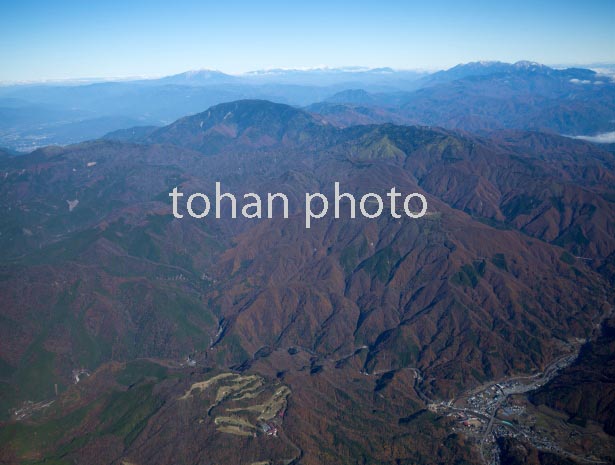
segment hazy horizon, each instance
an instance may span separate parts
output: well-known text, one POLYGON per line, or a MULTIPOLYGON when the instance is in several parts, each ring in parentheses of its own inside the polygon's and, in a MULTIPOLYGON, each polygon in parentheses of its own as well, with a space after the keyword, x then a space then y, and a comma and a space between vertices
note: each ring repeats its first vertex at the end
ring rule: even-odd
MULTIPOLYGON (((188 73, 213 72, 235 77, 251 77, 256 76, 260 73, 306 72, 366 72, 389 68, 395 72, 412 72, 426 75, 440 71, 448 70, 457 66, 467 65, 473 63, 508 63, 512 64, 529 60, 519 60, 515 62, 509 62, 502 60, 475 60, 470 62, 462 62, 446 67, 423 68, 417 67, 399 68, 390 66, 372 67, 357 65, 349 65, 336 67, 332 66, 298 67, 284 67, 253 69, 240 72, 230 72, 222 69, 204 68, 191 68, 168 74, 145 75, 99 76, 77 76, 61 78, 47 78, 16 80, 0 80, 0 86, 40 84, 88 84, 102 82, 118 82, 144 80, 154 80, 188 73)), ((582 68, 596 71, 600 74, 615 75, 615 65, 615 60, 611 62, 574 63, 553 63, 535 62, 555 69, 582 68)))
POLYGON ((243 1, 221 5, 208 2, 109 2, 92 6, 68 0, 51 4, 35 0, 0 6, 0 59, 5 65, 0 72, 0 82, 13 82, 94 78, 103 79, 168 76, 193 69, 216 69, 232 75, 260 69, 364 66, 371 68, 385 67, 426 70, 447 69, 457 64, 483 60, 511 62, 526 60, 551 65, 566 63, 615 63, 615 32, 611 29, 615 18, 615 3, 603 0, 581 3, 547 1, 540 5, 527 1, 506 4, 475 1, 461 3, 446 0, 428 3, 389 1, 375 5, 364 2, 316 2, 296 6, 270 0, 258 5, 243 1))

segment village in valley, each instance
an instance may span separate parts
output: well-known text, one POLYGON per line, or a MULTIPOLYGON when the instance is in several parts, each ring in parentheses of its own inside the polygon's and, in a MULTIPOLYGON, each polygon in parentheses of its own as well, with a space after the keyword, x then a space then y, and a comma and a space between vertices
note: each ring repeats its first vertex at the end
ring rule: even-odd
POLYGON ((457 398, 446 401, 434 401, 428 404, 428 411, 445 415, 454 421, 453 431, 461 433, 475 439, 479 445, 480 455, 485 465, 500 465, 500 455, 497 438, 511 437, 530 444, 538 450, 552 453, 584 463, 607 463, 600 459, 597 450, 595 455, 577 454, 575 439, 588 434, 581 426, 566 422, 566 418, 550 418, 551 412, 542 411, 529 402, 526 394, 538 389, 549 381, 560 371, 574 362, 577 356, 576 352, 560 358, 554 362, 543 372, 530 376, 514 378, 481 386, 457 398))

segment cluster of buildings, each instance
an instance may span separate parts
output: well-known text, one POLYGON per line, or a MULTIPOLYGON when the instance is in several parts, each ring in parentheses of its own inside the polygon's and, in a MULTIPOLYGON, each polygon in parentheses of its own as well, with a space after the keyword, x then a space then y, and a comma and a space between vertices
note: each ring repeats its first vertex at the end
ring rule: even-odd
POLYGON ((273 423, 262 422, 260 425, 261 430, 267 435, 269 436, 276 437, 278 436, 278 426, 273 423))
POLYGON ((186 275, 185 277, 183 274, 184 273, 178 273, 180 274, 164 277, 158 277, 157 279, 161 280, 172 281, 187 281, 186 275))
POLYGON ((479 411, 485 414, 491 414, 503 397, 503 393, 501 388, 499 385, 495 385, 476 395, 469 398, 467 402, 470 407, 479 411))

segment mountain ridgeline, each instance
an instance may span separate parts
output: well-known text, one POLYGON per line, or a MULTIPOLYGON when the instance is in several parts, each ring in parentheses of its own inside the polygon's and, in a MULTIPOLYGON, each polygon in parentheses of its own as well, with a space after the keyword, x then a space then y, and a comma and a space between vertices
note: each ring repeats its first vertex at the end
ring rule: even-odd
MULTIPOLYGON (((265 100, 242 100, 216 105, 166 126, 117 131, 101 139, 63 147, 45 147, 23 156, 0 156, 0 296, 0 412, 7 422, 0 432, 0 461, 55 460, 59 463, 306 463, 388 463, 482 463, 465 435, 451 432, 450 418, 425 409, 426 399, 448 399, 491 380, 539 373, 581 340, 593 338, 596 324, 612 309, 615 277, 615 155, 600 146, 550 133, 504 130, 478 135, 436 127, 381 124, 341 127, 324 116, 265 100), (422 219, 323 217, 306 230, 301 209, 305 191, 330 194, 335 180, 349 193, 421 192, 428 198, 428 214, 422 219), (285 192, 290 200, 290 219, 173 218, 168 193, 177 185, 182 191, 212 194, 216 180, 229 192, 285 192), (56 403, 24 422, 9 421, 8 413, 50 400, 56 403)), ((484 84, 484 75, 461 82, 434 76, 430 86, 446 99, 452 85, 464 91, 484 84)), ((548 384, 535 399, 574 413, 573 399, 548 384)), ((575 71, 558 72, 517 65, 514 70, 537 74, 536 83, 569 82, 575 71)), ((514 71, 504 66, 493 93, 514 84, 514 71)), ((612 420, 601 406, 591 417, 611 426, 612 420)), ((372 101, 363 92, 348 94, 368 103, 372 101)), ((614 101, 602 101, 607 115, 614 101)))
POLYGON ((615 109, 615 87, 611 79, 590 70, 573 68, 561 70, 530 62, 520 62, 513 64, 493 62, 462 65, 424 77, 417 89, 407 92, 375 92, 344 91, 307 108, 324 115, 333 123, 343 125, 388 122, 434 125, 476 132, 484 132, 501 129, 516 129, 537 130, 568 135, 582 135, 613 131, 613 116, 615 109))
POLYGON ((592 70, 579 68, 557 69, 524 60, 518 63, 484 62, 469 63, 433 73, 393 70, 388 68, 362 69, 269 70, 234 76, 211 70, 193 71, 156 79, 82 84, 10 85, 0 86, 0 145, 24 151, 51 144, 68 144, 101 137, 107 133, 133 126, 165 126, 183 116, 197 113, 216 104, 243 99, 264 99, 305 108, 337 126, 387 123, 429 125, 484 133, 496 129, 515 129, 536 130, 575 136, 588 136, 615 131, 615 85, 610 77, 592 70))

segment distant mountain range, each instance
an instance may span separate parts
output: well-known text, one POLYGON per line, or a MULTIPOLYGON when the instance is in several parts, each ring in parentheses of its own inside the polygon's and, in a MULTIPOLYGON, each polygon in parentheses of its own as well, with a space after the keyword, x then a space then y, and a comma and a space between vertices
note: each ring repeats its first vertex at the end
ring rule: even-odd
POLYGON ((400 124, 417 124, 477 131, 500 129, 533 129, 569 135, 592 135, 615 130, 615 85, 611 78, 586 69, 555 69, 532 62, 505 63, 497 62, 479 62, 461 65, 431 74, 385 68, 373 69, 356 68, 300 70, 268 70, 235 76, 209 70, 192 71, 158 79, 91 83, 80 85, 17 85, 0 87, 0 145, 24 151, 50 144, 68 144, 103 136, 107 132, 133 126, 160 126, 219 103, 242 99, 263 99, 297 106, 322 115, 333 124, 343 126, 389 122, 400 124))
MULTIPOLYGON (((599 422, 611 433, 612 375, 596 373, 613 330, 607 321, 603 340, 597 331, 615 303, 615 154, 601 146, 553 134, 508 129, 476 134, 441 128, 389 124, 334 126, 327 115, 255 98, 218 104, 162 127, 143 127, 112 132, 106 138, 63 147, 46 147, 21 156, 0 156, 0 397, 0 462, 17 463, 27 460, 66 463, 306 463, 481 463, 482 450, 454 417, 437 412, 430 404, 466 396, 486 382, 536 375, 587 340, 579 360, 531 399, 561 409, 558 426, 570 417, 599 422), (301 209, 305 191, 332 194, 334 180, 351 194, 382 193, 394 185, 402 192, 424 192, 429 202, 428 214, 422 220, 321 218, 306 232, 301 209), (211 194, 217 180, 230 192, 285 192, 291 201, 289 219, 172 218, 168 193, 173 189, 211 194), (561 380, 582 390, 592 408, 579 415, 579 399, 561 388, 561 380), (591 376, 580 376, 584 366, 591 367, 591 376)), ((453 97, 491 91, 493 100, 505 89, 510 100, 526 109, 542 99, 600 105, 584 88, 611 90, 611 84, 586 71, 556 71, 530 64, 496 65, 497 73, 443 81, 442 74, 416 93, 453 97), (591 77, 589 85, 569 81, 591 77)), ((410 96, 358 90, 339 94, 371 105, 371 98, 399 98, 398 110, 420 107, 410 96)), ((502 439, 503 457, 517 457, 517 446, 502 439)), ((149 96, 172 87, 129 88, 149 96)), ((602 431, 599 439, 606 451, 613 437, 602 431)), ((99 88, 123 96, 116 84, 99 88)), ((74 88, 85 98, 94 98, 87 88, 74 88)), ((547 460, 565 460, 553 450, 547 460)))
POLYGON ((420 89, 410 92, 381 93, 353 92, 344 91, 331 97, 324 103, 307 107, 324 115, 333 123, 344 125, 387 122, 392 120, 409 124, 422 124, 482 132, 500 129, 531 129, 569 135, 583 135, 612 131, 614 122, 615 86, 610 78, 585 69, 571 69, 557 70, 531 62, 509 64, 496 62, 492 63, 470 63, 425 77, 420 82, 420 89), (366 119, 367 110, 371 110, 374 117, 366 119))

